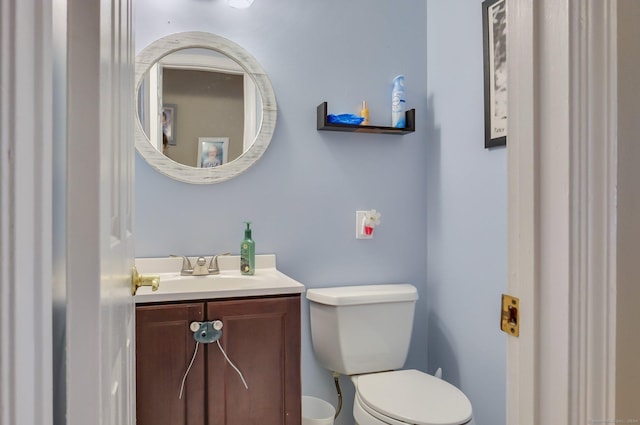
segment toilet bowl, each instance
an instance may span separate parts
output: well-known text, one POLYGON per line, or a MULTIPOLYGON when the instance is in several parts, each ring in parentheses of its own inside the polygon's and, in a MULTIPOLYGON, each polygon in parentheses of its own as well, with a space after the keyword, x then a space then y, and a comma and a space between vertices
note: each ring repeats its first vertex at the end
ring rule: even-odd
POLYGON ((403 370, 410 344, 415 305, 418 296, 416 288, 409 284, 347 286, 306 290, 306 295, 310 303, 310 316, 312 343, 316 357, 325 368, 333 372, 350 376, 355 388, 353 414, 357 425, 473 425, 471 403, 462 391, 445 381, 414 369, 403 370))
POLYGON ((456 387, 442 380, 417 370, 401 370, 395 371, 353 376, 352 381, 356 389, 353 412, 357 425, 456 425, 469 424, 472 419, 472 407, 467 397, 456 387))

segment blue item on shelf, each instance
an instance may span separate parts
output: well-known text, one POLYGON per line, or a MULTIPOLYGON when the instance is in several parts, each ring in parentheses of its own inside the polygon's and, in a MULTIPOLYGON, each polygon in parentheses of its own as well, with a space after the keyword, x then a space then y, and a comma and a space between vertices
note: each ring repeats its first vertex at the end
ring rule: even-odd
POLYGON ((330 123, 343 124, 360 125, 364 120, 364 118, 354 114, 337 114, 339 115, 331 114, 327 114, 327 121, 330 123))

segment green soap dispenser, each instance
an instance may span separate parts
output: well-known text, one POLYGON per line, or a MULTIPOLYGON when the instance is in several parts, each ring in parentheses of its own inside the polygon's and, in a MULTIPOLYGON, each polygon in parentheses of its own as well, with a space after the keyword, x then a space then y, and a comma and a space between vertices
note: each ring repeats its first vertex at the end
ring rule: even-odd
POLYGON ((240 268, 241 274, 246 275, 254 275, 255 271, 255 243, 252 239, 252 234, 250 226, 251 222, 245 222, 246 226, 244 238, 241 244, 240 257, 240 268))

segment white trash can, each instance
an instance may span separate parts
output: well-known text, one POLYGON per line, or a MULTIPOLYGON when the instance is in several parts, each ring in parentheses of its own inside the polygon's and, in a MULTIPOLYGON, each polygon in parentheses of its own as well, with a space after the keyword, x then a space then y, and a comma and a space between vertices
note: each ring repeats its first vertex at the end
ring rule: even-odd
POLYGON ((308 396, 302 396, 302 425, 334 425, 335 408, 328 402, 319 398, 308 396))

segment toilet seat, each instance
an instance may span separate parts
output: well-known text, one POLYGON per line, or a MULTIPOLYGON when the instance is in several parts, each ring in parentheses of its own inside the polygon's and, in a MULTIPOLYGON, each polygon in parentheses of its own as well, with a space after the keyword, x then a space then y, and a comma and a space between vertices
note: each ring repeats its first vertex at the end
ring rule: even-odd
POLYGON ((416 370, 400 370, 396 371, 360 375, 353 381, 356 385, 356 400, 366 412, 384 423, 391 424, 436 425, 460 425, 468 423, 472 417, 472 410, 470 401, 458 388, 440 379, 416 370))
POLYGON ((360 400, 360 396, 356 393, 354 401, 353 415, 355 420, 355 425, 410 425, 405 422, 399 421, 383 415, 367 406, 360 400))

